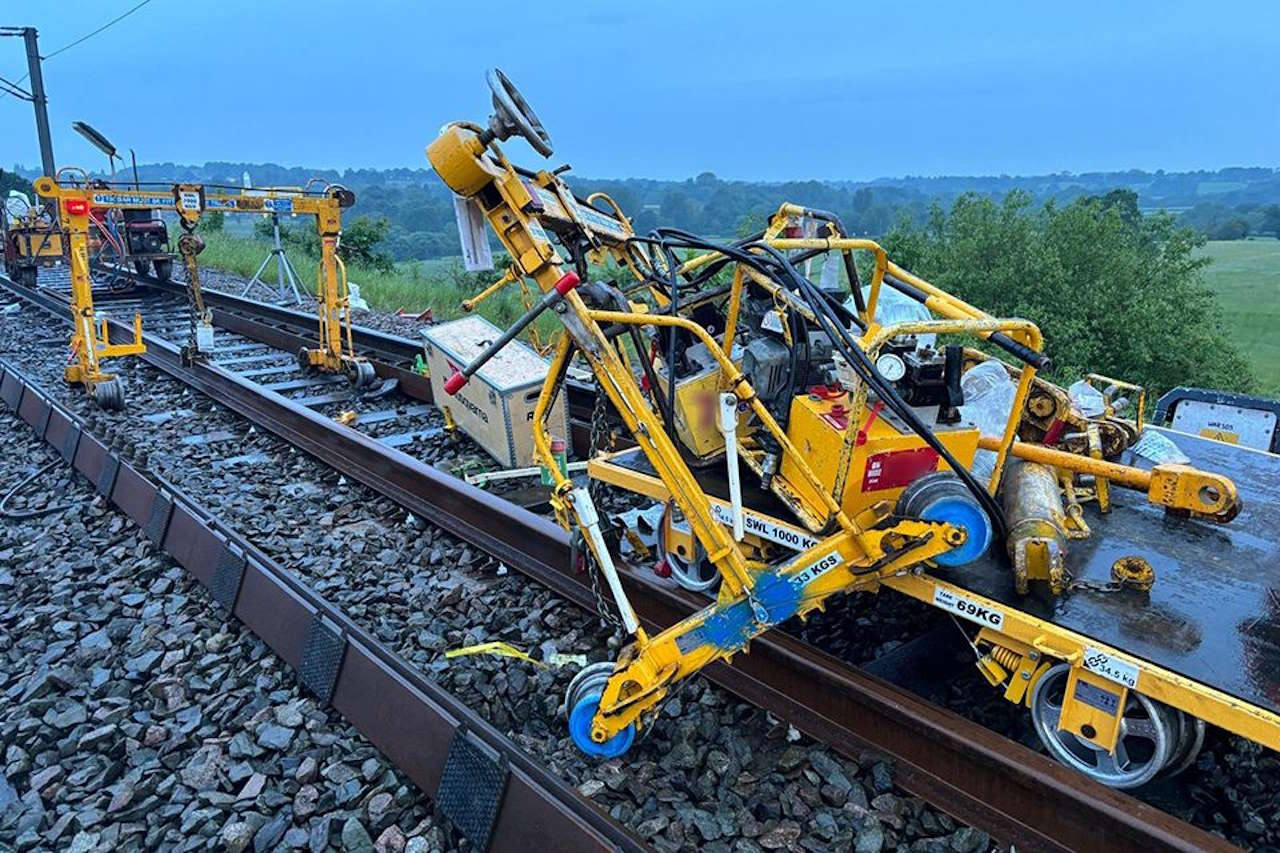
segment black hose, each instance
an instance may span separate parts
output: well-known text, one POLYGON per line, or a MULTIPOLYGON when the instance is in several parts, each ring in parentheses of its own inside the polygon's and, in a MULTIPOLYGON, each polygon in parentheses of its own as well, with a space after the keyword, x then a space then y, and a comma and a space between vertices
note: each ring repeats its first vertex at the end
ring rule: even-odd
POLYGON ((54 459, 23 480, 8 491, 0 501, 0 516, 13 520, 28 520, 41 517, 66 510, 71 508, 73 504, 62 504, 35 510, 14 511, 7 509, 8 502, 14 497, 26 486, 64 461, 60 459, 54 459))

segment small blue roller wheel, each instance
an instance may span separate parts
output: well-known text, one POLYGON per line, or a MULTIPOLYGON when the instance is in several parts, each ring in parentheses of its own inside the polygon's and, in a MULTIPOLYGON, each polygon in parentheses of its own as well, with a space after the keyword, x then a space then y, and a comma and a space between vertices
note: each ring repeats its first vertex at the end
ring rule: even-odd
POLYGON ((898 503, 898 514, 908 517, 950 524, 965 531, 966 539, 964 543, 932 558, 937 564, 949 567, 961 566, 979 559, 986 553, 994 536, 990 518, 965 485, 952 472, 936 472, 913 482, 902 494, 898 503))
POLYGON ((593 692, 582 697, 574 706, 569 716, 569 729, 571 737, 575 744, 583 753, 596 758, 612 758, 624 754, 634 742, 635 734, 635 725, 631 724, 604 742, 599 744, 591 739, 592 722, 601 702, 602 693, 593 692))

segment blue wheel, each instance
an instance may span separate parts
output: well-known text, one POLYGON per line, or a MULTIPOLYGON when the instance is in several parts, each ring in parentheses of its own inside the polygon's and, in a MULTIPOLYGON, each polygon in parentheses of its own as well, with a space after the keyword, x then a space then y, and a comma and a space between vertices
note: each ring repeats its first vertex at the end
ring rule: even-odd
POLYGON ((606 759, 620 756, 629 749, 635 739, 635 727, 633 723, 601 744, 591 739, 592 721, 600 705, 602 694, 594 692, 582 697, 574 706, 569 716, 569 729, 571 737, 577 747, 585 754, 593 757, 606 759))
POLYGON ((933 559, 941 566, 961 566, 977 560, 985 554, 993 537, 990 521, 981 507, 970 496, 947 496, 934 501, 923 510, 920 517, 925 520, 947 523, 966 531, 967 537, 963 545, 945 552, 933 559))
POLYGON ((902 516, 936 522, 947 523, 966 531, 965 543, 933 558, 939 565, 952 567, 964 565, 983 557, 995 536, 990 519, 963 483, 951 472, 938 472, 926 476, 909 485, 899 498, 898 511, 902 516))

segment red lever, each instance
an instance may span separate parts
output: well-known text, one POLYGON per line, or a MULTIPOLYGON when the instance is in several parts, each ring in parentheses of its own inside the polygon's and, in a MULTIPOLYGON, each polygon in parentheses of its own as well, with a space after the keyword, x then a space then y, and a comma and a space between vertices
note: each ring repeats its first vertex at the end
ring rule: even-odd
POLYGON ((454 396, 468 381, 468 377, 460 372, 455 372, 446 380, 443 387, 445 392, 450 396, 454 396))
POLYGON ((554 290, 562 296, 566 295, 580 284, 580 278, 575 272, 569 271, 554 284, 554 290))

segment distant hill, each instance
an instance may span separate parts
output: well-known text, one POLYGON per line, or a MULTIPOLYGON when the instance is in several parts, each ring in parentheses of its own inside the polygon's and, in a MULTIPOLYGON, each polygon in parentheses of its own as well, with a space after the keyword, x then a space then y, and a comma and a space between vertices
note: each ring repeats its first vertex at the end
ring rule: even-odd
MULTIPOLYGON (((1167 209, 1212 238, 1234 238, 1272 228, 1266 210, 1280 203, 1280 169, 1264 167, 1232 167, 1209 171, 1174 172, 1137 170, 1021 176, 910 176, 862 181, 747 182, 722 180, 709 171, 681 182, 638 178, 593 178, 566 176, 579 193, 607 191, 632 217, 638 231, 645 232, 661 223, 723 237, 751 231, 784 199, 837 212, 854 234, 881 235, 901 216, 922 221, 933 202, 948 206, 962 193, 973 192, 1000 198, 1014 189, 1028 193, 1035 202, 1065 202, 1118 189, 1134 190, 1144 211, 1167 209)), ((304 185, 311 179, 341 182, 357 192, 356 214, 389 219, 388 248, 397 259, 440 257, 458 253, 450 193, 429 168, 323 170, 266 163, 212 161, 201 165, 165 163, 139 165, 139 179, 144 182, 188 181, 239 186, 246 172, 255 186, 304 185)), ((34 178, 36 171, 17 167, 18 173, 34 178)), ((127 169, 117 174, 120 180, 130 176, 127 169)))

